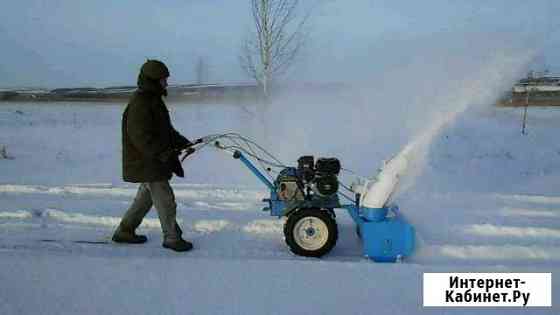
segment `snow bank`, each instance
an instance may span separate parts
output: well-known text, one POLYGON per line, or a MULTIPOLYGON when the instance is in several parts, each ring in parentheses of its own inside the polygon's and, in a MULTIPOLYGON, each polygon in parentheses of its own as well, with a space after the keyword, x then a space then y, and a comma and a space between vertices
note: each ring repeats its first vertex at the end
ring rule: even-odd
POLYGON ((254 234, 268 234, 281 235, 283 232, 283 227, 284 223, 283 220, 253 220, 243 227, 243 231, 254 234))
MULTIPOLYGON (((262 191, 246 189, 226 188, 207 185, 177 185, 174 191, 177 201, 188 206, 194 205, 201 209, 225 209, 243 211, 252 210, 256 207, 260 207, 260 202, 266 194, 262 191)), ((11 195, 40 195, 63 196, 74 196, 80 198, 94 198, 108 199, 115 198, 132 200, 136 194, 138 188, 103 184, 54 186, 36 185, 28 185, 0 184, 0 193, 11 195)))
POLYGON ((201 221, 196 221, 193 225, 194 230, 198 232, 205 233, 212 233, 221 231, 231 226, 230 222, 226 220, 199 220, 201 221))
MULTIPOLYGON (((14 193, 29 194, 34 193, 60 195, 63 194, 89 195, 99 197, 135 197, 138 188, 126 188, 113 186, 111 187, 99 187, 99 185, 88 185, 80 186, 76 185, 60 186, 28 185, 20 185, 6 184, 0 186, 0 193, 14 193)), ((175 189, 175 196, 179 198, 191 199, 236 200, 257 199, 263 196, 262 192, 253 190, 253 191, 246 190, 214 188, 214 187, 193 189, 185 188, 181 187, 175 189)))
POLYGON ((0 185, 0 193, 29 194, 40 194, 61 195, 66 194, 89 195, 100 197, 118 197, 116 196, 133 197, 136 193, 136 189, 129 188, 103 187, 97 187, 93 186, 89 187, 71 186, 55 186, 33 185, 20 185, 6 184, 4 185, 0 185))
POLYGON ((463 229, 464 233, 480 236, 508 237, 513 238, 536 238, 549 239, 551 238, 560 239, 560 229, 555 229, 536 227, 518 227, 488 224, 477 224, 465 226, 463 229))
POLYGON ((29 219, 33 217, 32 213, 28 211, 18 210, 20 211, 9 212, 11 211, 6 211, 0 212, 0 219, 29 219))
POLYGON ((502 194, 496 194, 496 197, 501 199, 508 200, 513 200, 521 202, 527 202, 539 204, 553 204, 560 205, 560 197, 556 196, 529 195, 515 194, 510 195, 502 194))
POLYGON ((500 211, 504 216, 518 216, 533 217, 538 218, 536 217, 549 218, 560 218, 560 211, 556 211, 543 209, 539 209, 517 208, 505 208, 500 211))
POLYGON ((447 245, 428 250, 432 254, 442 257, 447 257, 465 260, 466 261, 480 260, 517 261, 545 261, 549 260, 556 261, 560 261, 560 249, 553 247, 531 246, 522 246, 512 245, 493 246, 473 245, 447 245))
MULTIPOLYGON (((89 225, 93 225, 109 227, 113 228, 117 226, 121 222, 121 217, 99 216, 82 214, 80 213, 69 213, 64 211, 53 209, 48 209, 44 212, 43 216, 62 222, 67 223, 73 223, 89 225)), ((161 227, 160 223, 158 219, 145 218, 139 228, 154 229, 161 227)))

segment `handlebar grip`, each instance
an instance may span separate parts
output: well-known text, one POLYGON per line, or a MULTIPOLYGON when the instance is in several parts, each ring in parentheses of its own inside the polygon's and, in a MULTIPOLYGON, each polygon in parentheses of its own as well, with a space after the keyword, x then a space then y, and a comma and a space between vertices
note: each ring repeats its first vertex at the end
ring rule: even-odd
POLYGON ((185 150, 185 153, 181 159, 181 163, 182 162, 190 155, 192 154, 197 150, 191 147, 190 147, 185 150))

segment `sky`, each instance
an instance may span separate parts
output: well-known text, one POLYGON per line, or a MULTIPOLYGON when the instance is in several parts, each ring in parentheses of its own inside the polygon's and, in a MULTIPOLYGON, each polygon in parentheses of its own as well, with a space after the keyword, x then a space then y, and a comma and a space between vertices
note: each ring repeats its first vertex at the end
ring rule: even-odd
MULTIPOLYGON (((160 59, 168 64, 171 70, 171 83, 191 83, 196 80, 196 63, 202 58, 208 66, 208 80, 212 82, 246 82, 251 80, 241 70, 238 58, 243 38, 251 31, 250 0, 181 0, 154 1, 142 0, 100 1, 72 0, 8 0, 0 13, 0 47, 3 57, 0 63, 0 87, 19 86, 45 87, 130 85, 135 83, 139 66, 148 58, 160 59)), ((517 0, 473 0, 469 1, 449 0, 404 1, 400 0, 304 0, 302 4, 302 12, 312 10, 307 29, 309 41, 291 70, 286 76, 285 80, 336 82, 368 79, 370 73, 390 71, 394 67, 435 48, 442 51, 475 47, 481 42, 491 41, 495 44, 536 49, 534 67, 538 70, 548 69, 560 75, 560 2, 552 0, 521 1, 517 0), (463 37, 469 43, 458 45, 463 37)))

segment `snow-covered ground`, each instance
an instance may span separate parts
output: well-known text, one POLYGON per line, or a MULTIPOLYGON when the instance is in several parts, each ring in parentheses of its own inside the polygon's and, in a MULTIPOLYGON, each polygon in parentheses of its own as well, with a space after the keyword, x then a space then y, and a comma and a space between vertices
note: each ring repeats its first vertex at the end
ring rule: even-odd
MULTIPOLYGON (((497 314, 558 314, 560 257, 560 146, 556 137, 560 111, 556 108, 529 109, 528 136, 520 135, 522 109, 495 108, 489 105, 469 107, 431 136, 423 164, 413 182, 394 199, 405 216, 416 227, 418 247, 414 256, 399 264, 376 264, 360 256, 361 246, 350 218, 342 211, 337 217, 341 236, 334 250, 321 260, 291 255, 282 238, 282 221, 260 211, 266 192, 240 163, 214 150, 203 151, 186 161, 187 178, 173 180, 178 203, 178 213, 186 238, 195 243, 193 252, 178 254, 162 248, 159 222, 153 211, 139 230, 150 238, 147 244, 131 246, 81 243, 107 240, 135 194, 136 186, 122 183, 120 165, 120 121, 123 104, 83 104, 67 103, 33 104, 4 103, 0 105, 0 143, 14 159, 0 161, 0 314, 497 314), (422 307, 422 273, 427 272, 459 272, 552 272, 552 308, 514 309, 447 309, 422 307)), ((423 129, 419 124, 402 127, 393 122, 407 109, 376 110, 377 123, 368 135, 353 133, 349 122, 361 119, 347 107, 346 116, 334 113, 341 123, 336 136, 327 132, 332 126, 327 123, 306 130, 304 115, 282 120, 263 126, 256 108, 226 105, 171 106, 175 127, 191 138, 219 132, 234 131, 256 138, 288 163, 295 163, 298 155, 316 154, 340 156, 344 166, 371 177, 382 159, 392 157, 423 129), (372 145, 358 146, 366 140, 372 145)))

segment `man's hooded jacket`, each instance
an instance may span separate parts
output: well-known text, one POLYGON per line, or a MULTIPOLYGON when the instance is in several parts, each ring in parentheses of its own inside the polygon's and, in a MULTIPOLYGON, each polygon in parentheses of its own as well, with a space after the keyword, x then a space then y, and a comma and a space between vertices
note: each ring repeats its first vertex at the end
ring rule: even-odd
POLYGON ((123 114, 122 125, 122 143, 123 179, 128 182, 149 182, 169 180, 173 173, 183 177, 183 170, 175 150, 184 148, 192 143, 176 131, 172 126, 168 110, 161 97, 168 94, 158 81, 169 76, 168 68, 162 62, 155 60, 148 60, 142 67, 138 79, 138 88, 131 98, 123 114))

